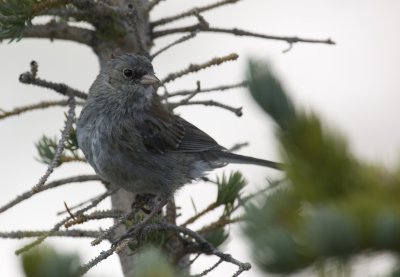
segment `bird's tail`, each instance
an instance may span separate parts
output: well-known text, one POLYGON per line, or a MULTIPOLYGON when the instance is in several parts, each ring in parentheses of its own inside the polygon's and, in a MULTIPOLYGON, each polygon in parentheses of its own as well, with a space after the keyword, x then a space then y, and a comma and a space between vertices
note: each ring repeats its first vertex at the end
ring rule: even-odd
POLYGON ((221 152, 220 151, 219 156, 220 161, 227 163, 246 164, 251 164, 256 165, 263 166, 279 170, 283 170, 283 164, 267 160, 241 155, 228 152, 221 152))

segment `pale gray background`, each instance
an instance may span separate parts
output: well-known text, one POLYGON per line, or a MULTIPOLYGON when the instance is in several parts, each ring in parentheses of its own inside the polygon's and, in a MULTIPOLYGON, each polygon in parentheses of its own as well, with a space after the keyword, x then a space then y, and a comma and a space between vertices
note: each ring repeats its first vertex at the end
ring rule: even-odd
MULTIPOLYGON (((331 38, 338 42, 336 46, 297 44, 287 55, 281 52, 288 47, 286 43, 250 38, 238 38, 226 35, 202 35, 165 53, 153 62, 158 77, 163 77, 171 71, 182 69, 190 62, 203 62, 212 57, 236 52, 240 54, 239 61, 205 71, 198 75, 191 75, 169 86, 170 90, 195 86, 195 80, 201 80, 204 87, 241 81, 244 77, 244 68, 247 58, 252 56, 269 60, 298 105, 318 112, 329 126, 338 130, 346 137, 355 153, 360 157, 383 163, 392 167, 398 165, 400 138, 399 124, 400 50, 400 2, 395 0, 274 0, 249 0, 204 15, 215 26, 237 27, 275 35, 294 35, 313 38, 331 38)), ((97 60, 91 50, 75 43, 59 42, 32 39, 10 44, 4 43, 0 45, 0 79, 1 83, 0 108, 5 109, 46 99, 60 99, 54 92, 22 85, 18 81, 19 74, 27 70, 30 60, 35 59, 39 64, 39 76, 49 80, 64 82, 86 91, 98 72, 97 60)), ((45 170, 45 166, 35 161, 36 151, 33 144, 42 134, 57 135, 64 119, 61 107, 43 112, 36 112, 1 121, 0 166, 1 174, 0 201, 1 205, 34 185, 45 170)), ((240 153, 271 159, 278 159, 277 143, 274 139, 274 126, 253 102, 245 89, 213 94, 214 99, 231 105, 244 107, 244 115, 241 119, 228 112, 214 108, 193 107, 176 110, 184 117, 209 133, 227 148, 237 142, 247 141, 252 144, 240 153)), ((63 200, 72 205, 102 191, 99 185, 86 183, 70 185, 43 193, 0 215, 0 230, 37 229, 50 228, 57 220, 55 212, 63 209, 63 200)), ((200 184, 186 187, 178 193, 178 204, 182 206, 183 218, 194 212, 190 202, 190 196, 195 199, 198 209, 207 205, 211 195, 215 196, 215 188, 209 185, 200 184)), ((0 240, 0 276, 22 276, 18 258, 14 256, 13 251, 27 241, 0 240)), ((95 248, 89 247, 89 240, 79 239, 48 239, 61 251, 79 251, 83 261, 87 261, 109 246, 105 243, 95 248)), ((275 172, 250 166, 232 166, 224 170, 241 169, 251 182, 247 190, 251 191, 265 184, 264 178, 274 176, 275 172)), ((226 250, 242 261, 250 260, 246 241, 241 239, 240 228, 235 227, 226 250)), ((153 18, 173 14, 182 8, 201 4, 206 1, 167 0, 157 7, 153 18)), ((359 270, 355 269, 361 277, 367 272, 371 275, 383 271, 390 263, 390 259, 382 257, 372 260, 361 259, 359 270)), ((116 255, 91 270, 90 276, 122 276, 116 255)), ((54 173, 50 179, 76 174, 92 172, 91 168, 78 165, 65 165, 54 173)), ((237 269, 226 264, 208 276, 228 276, 237 269)), ((215 260, 202 259, 193 266, 193 272, 198 272, 215 260)), ((170 38, 159 40, 155 48, 174 39, 170 38)), ((243 276, 263 276, 254 270, 243 276)))

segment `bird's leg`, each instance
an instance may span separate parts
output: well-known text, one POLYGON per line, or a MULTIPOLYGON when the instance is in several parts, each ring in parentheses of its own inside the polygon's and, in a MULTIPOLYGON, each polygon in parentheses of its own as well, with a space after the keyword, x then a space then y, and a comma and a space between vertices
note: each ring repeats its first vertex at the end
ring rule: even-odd
POLYGON ((122 241, 135 235, 139 235, 142 230, 157 214, 161 212, 162 208, 168 203, 169 199, 169 197, 161 197, 160 201, 157 204, 151 212, 143 221, 137 224, 131 228, 123 235, 116 241, 112 245, 117 245, 122 241))
POLYGON ((142 210, 145 214, 149 214, 151 213, 151 209, 146 208, 146 206, 151 207, 154 205, 154 200, 156 196, 152 194, 137 194, 134 201, 131 206, 132 210, 142 210))

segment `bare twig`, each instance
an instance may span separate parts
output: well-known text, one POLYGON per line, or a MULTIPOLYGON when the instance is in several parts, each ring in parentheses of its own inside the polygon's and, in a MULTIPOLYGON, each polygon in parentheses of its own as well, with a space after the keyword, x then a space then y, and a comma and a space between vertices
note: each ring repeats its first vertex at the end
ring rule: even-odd
POLYGON ((62 100, 60 101, 45 101, 30 105, 19 107, 17 107, 12 110, 8 111, 0 111, 0 120, 9 117, 19 115, 26 112, 44 109, 52 107, 61 106, 65 106, 69 105, 67 100, 62 100))
POLYGON ((38 78, 33 77, 30 71, 25 73, 21 74, 19 79, 22 83, 26 84, 30 84, 50 89, 55 91, 63 95, 72 95, 79 98, 83 99, 87 99, 87 94, 78 90, 72 88, 62 83, 55 83, 51 82, 38 78))
MULTIPOLYGON (((69 210, 72 211, 85 205, 90 202, 91 202, 97 198, 99 196, 94 196, 96 197, 93 197, 89 199, 77 204, 73 206, 69 206, 69 210)), ((64 210, 62 211, 57 212, 57 215, 61 215, 66 213, 68 212, 64 210)))
POLYGON ((87 215, 83 214, 79 215, 79 217, 75 217, 75 218, 71 216, 71 220, 70 220, 64 224, 64 228, 68 228, 74 225, 81 224, 90 220, 98 220, 112 218, 117 218, 121 217, 122 212, 120 211, 112 210, 108 210, 106 211, 95 211, 92 213, 87 215))
POLYGON ((242 29, 234 28, 230 29, 224 28, 210 27, 206 27, 202 24, 198 23, 190 26, 173 28, 163 30, 155 31, 152 34, 153 39, 168 35, 185 32, 191 32, 196 31, 216 33, 222 33, 229 34, 237 36, 243 36, 260 38, 281 41, 285 41, 291 44, 302 42, 305 43, 314 43, 334 45, 336 43, 330 39, 322 39, 324 40, 316 39, 310 39, 293 36, 278 36, 262 34, 248 31, 242 29))
POLYGON ((213 106, 225 109, 232 112, 239 117, 243 115, 242 111, 242 107, 236 108, 232 107, 222 103, 212 100, 207 100, 203 101, 190 101, 186 103, 182 104, 178 103, 169 103, 168 105, 173 109, 179 106, 188 105, 198 105, 213 106))
POLYGON ((67 115, 67 120, 66 120, 64 129, 62 130, 61 137, 57 145, 56 151, 52 160, 50 164, 49 164, 45 173, 39 180, 37 184, 32 188, 33 192, 41 188, 46 182, 48 178, 54 170, 59 164, 62 153, 65 147, 65 143, 69 136, 75 119, 75 100, 74 96, 72 96, 68 99, 69 105, 69 109, 67 115))
POLYGON ((197 34, 199 32, 195 31, 189 34, 182 37, 168 45, 155 52, 155 53, 151 55, 151 59, 153 59, 157 56, 163 52, 176 45, 191 39, 192 38, 194 38, 197 34))
MULTIPOLYGON (((228 85, 223 85, 215 87, 201 89, 201 90, 196 93, 204 93, 216 91, 224 91, 226 90, 244 87, 248 86, 247 85, 247 81, 244 81, 239 83, 228 85)), ((193 89, 195 90, 184 90, 168 93, 168 95, 162 97, 167 97, 169 98, 179 96, 191 95, 193 93, 197 91, 197 89, 193 89)))
POLYGON ((218 257, 223 261, 239 266, 239 271, 242 272, 250 269, 251 265, 248 263, 244 263, 237 260, 230 255, 229 254, 225 254, 221 252, 213 246, 200 235, 197 233, 187 228, 181 226, 177 226, 172 224, 162 223, 153 223, 155 224, 150 224, 144 227, 143 233, 148 232, 159 230, 168 230, 183 234, 195 240, 201 247, 203 253, 208 254, 212 254, 218 257))
POLYGON ((223 262, 223 259, 219 259, 219 261, 209 268, 205 270, 201 273, 199 274, 191 275, 191 277, 201 277, 206 275, 216 268, 217 267, 223 262))
POLYGON ((200 64, 193 64, 189 65, 186 69, 167 75, 161 82, 164 84, 175 80, 176 79, 188 74, 200 71, 200 70, 205 69, 209 67, 219 65, 225 62, 237 60, 238 56, 235 52, 226 56, 214 58, 207 62, 200 64))
POLYGON ((231 219, 224 217, 223 217, 216 221, 210 224, 203 227, 199 230, 196 232, 200 234, 205 234, 212 231, 219 229, 227 225, 240 222, 244 220, 244 216, 241 216, 231 219))
POLYGON ((101 251, 101 252, 98 256, 91 260, 87 263, 79 267, 77 274, 79 274, 79 276, 81 276, 88 272, 88 271, 96 265, 103 260, 107 259, 110 256, 117 250, 117 246, 112 245, 109 249, 105 251, 101 251))
POLYGON ((177 15, 166 17, 155 21, 150 24, 153 28, 157 26, 162 25, 190 16, 195 16, 199 14, 200 13, 207 11, 229 4, 233 4, 241 0, 224 0, 215 3, 200 7, 197 7, 192 9, 188 11, 183 12, 177 15))
POLYGON ((110 227, 107 230, 103 231, 101 235, 91 242, 92 247, 93 246, 97 245, 103 240, 111 236, 113 232, 115 232, 116 229, 127 221, 131 219, 137 212, 136 208, 129 213, 120 217, 121 218, 117 221, 110 227))
POLYGON ((215 209, 220 206, 220 205, 215 202, 213 202, 207 207, 195 215, 188 219, 182 224, 179 226, 185 227, 190 224, 194 222, 200 218, 201 217, 215 209))
MULTIPOLYGON (((75 229, 73 230, 57 231, 53 232, 48 236, 51 237, 64 237, 85 238, 90 238, 97 237, 100 233, 99 231, 95 231, 83 230, 75 229)), ((50 231, 47 230, 43 231, 20 231, 4 232, 0 232, 0 238, 18 239, 31 238, 43 236, 49 233, 49 232, 50 231)))
POLYGON ((96 175, 81 175, 79 176, 71 177, 50 182, 43 186, 35 190, 32 189, 18 196, 14 199, 8 203, 0 207, 0 213, 1 213, 9 209, 19 203, 23 201, 28 199, 34 195, 45 190, 51 189, 65 184, 81 182, 94 181, 100 181, 101 179, 96 175))
POLYGON ((164 0, 150 0, 148 4, 147 11, 148 13, 151 12, 152 9, 162 1, 166 1, 164 0))
MULTIPOLYGON (((37 245, 38 245, 43 242, 46 238, 50 236, 55 232, 59 230, 70 218, 71 217, 66 217, 66 218, 57 223, 54 227, 45 234, 39 237, 34 241, 31 243, 15 251, 16 254, 18 255, 29 250, 37 245)), ((111 190, 107 191, 101 195, 89 205, 79 210, 75 213, 76 218, 77 217, 90 209, 96 206, 103 200, 114 193, 115 193, 116 190, 111 190)))

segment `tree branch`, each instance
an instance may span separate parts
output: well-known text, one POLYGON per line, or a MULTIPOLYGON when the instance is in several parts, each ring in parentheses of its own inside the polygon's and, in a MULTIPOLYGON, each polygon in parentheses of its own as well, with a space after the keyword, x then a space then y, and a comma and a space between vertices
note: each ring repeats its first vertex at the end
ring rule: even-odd
MULTIPOLYGON (((45 101, 30 105, 19 107, 14 108, 13 110, 7 111, 0 110, 0 120, 3 119, 13 116, 19 115, 26 112, 44 109, 52 107, 61 106, 65 106, 69 105, 67 100, 62 100, 60 101, 45 101)), ((83 104, 81 101, 80 103, 76 103, 82 105, 83 104)))
POLYGON ((65 184, 81 182, 94 181, 101 181, 101 179, 96 175, 81 175, 79 176, 71 177, 54 181, 47 184, 37 189, 36 190, 32 189, 18 196, 14 199, 8 203, 0 207, 0 213, 2 213, 7 210, 19 203, 23 201, 28 199, 34 195, 40 192, 60 186, 65 184))
POLYGON ((26 84, 30 84, 46 88, 53 90, 65 96, 72 96, 77 97, 83 99, 87 99, 87 94, 80 91, 72 88, 62 83, 55 83, 44 80, 36 77, 37 71, 37 64, 34 60, 31 63, 31 70, 30 72, 26 72, 20 75, 19 80, 22 83, 26 84))
POLYGON ((222 103, 212 100, 207 100, 203 101, 191 101, 181 104, 183 103, 169 103, 168 105, 173 109, 179 106, 192 105, 198 105, 213 106, 225 109, 232 112, 237 116, 240 117, 243 115, 242 111, 242 107, 236 108, 232 107, 222 103))
POLYGON ((186 69, 179 71, 175 73, 171 73, 164 78, 161 82, 164 84, 175 80, 176 79, 188 74, 200 71, 200 70, 205 69, 209 67, 219 65, 225 62, 237 60, 238 56, 235 52, 226 56, 213 58, 209 61, 202 64, 190 64, 186 69))
POLYGON ((152 28, 153 28, 160 25, 164 25, 189 16, 195 16, 199 14, 200 13, 214 9, 228 4, 233 4, 241 0, 223 0, 212 4, 210 4, 205 6, 193 8, 189 10, 176 15, 163 18, 150 23, 152 28))
POLYGON ((302 38, 294 36, 276 36, 263 34, 247 31, 242 29, 234 28, 231 29, 206 26, 204 24, 198 23, 190 26, 173 28, 158 31, 154 31, 152 34, 153 39, 173 34, 185 32, 191 32, 196 31, 203 32, 220 33, 229 34, 237 36, 243 36, 260 38, 272 40, 285 41, 291 44, 302 42, 305 43, 316 43, 333 45, 336 43, 330 39, 321 40, 317 39, 312 39, 302 38))
POLYGON ((192 38, 194 38, 197 34, 198 32, 196 31, 194 32, 192 32, 188 35, 182 37, 168 45, 155 52, 155 53, 151 55, 151 60, 152 60, 157 56, 163 52, 176 45, 191 39, 192 38))
POLYGON ((169 93, 165 96, 163 96, 164 98, 167 97, 169 98, 179 96, 183 96, 190 95, 196 92, 197 93, 204 93, 218 91, 223 91, 231 89, 239 88, 243 87, 247 87, 247 81, 245 81, 235 84, 227 85, 223 85, 215 87, 200 89, 199 92, 197 88, 193 90, 183 90, 169 93))
MULTIPOLYGON (((52 233, 49 237, 62 237, 83 238, 91 238, 96 237, 101 233, 98 231, 82 230, 78 229, 74 229, 72 230, 56 231, 52 233)), ((0 238, 18 239, 31 238, 37 237, 45 235, 50 232, 47 230, 45 231, 20 231, 4 232, 0 232, 0 238)))
MULTIPOLYGON (((50 230, 45 234, 37 238, 36 240, 29 244, 15 251, 16 255, 22 254, 22 253, 27 251, 43 242, 47 237, 51 236, 54 232, 59 231, 59 230, 70 218, 69 216, 59 222, 50 230)), ((76 218, 77 217, 87 211, 96 206, 102 201, 109 196, 116 192, 115 188, 114 190, 111 190, 107 191, 101 195, 89 205, 79 210, 75 213, 76 218)))
POLYGON ((26 27, 23 32, 23 38, 47 38, 51 40, 57 39, 64 40, 74 41, 88 46, 92 46, 95 35, 95 32, 87 29, 78 27, 70 26, 65 23, 57 23, 53 21, 43 25, 34 25, 26 27))

